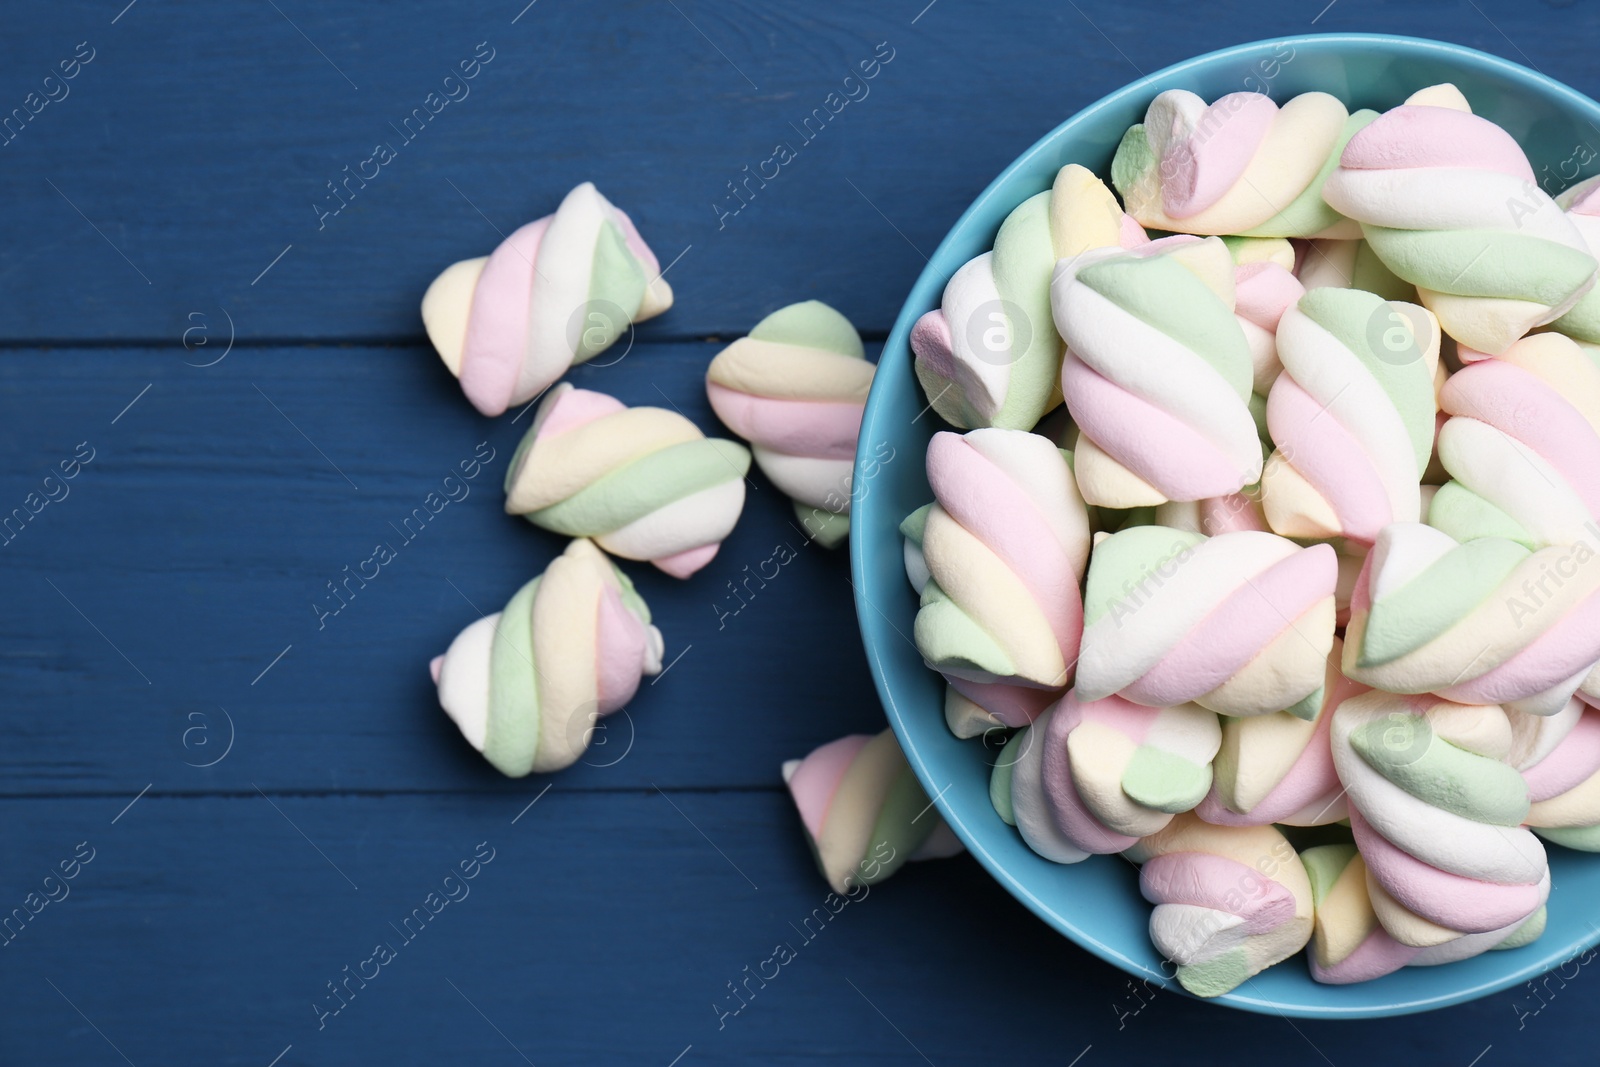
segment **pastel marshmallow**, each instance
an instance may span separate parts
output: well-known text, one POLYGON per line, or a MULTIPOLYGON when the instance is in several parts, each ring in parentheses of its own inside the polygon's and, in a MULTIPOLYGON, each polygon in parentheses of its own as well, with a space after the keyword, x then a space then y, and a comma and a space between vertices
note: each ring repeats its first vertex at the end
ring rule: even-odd
POLYGON ((851 735, 823 745, 802 759, 784 762, 783 777, 797 809, 817 864, 833 891, 841 895, 883 881, 909 861, 950 857, 965 848, 933 807, 890 729, 876 735, 851 735))
POLYGON ((1291 709, 1305 717, 1319 706, 1334 636, 1336 557, 1330 545, 1303 547, 1268 532, 1238 531, 1211 537, 1153 526, 1139 526, 1100 539, 1091 557, 1085 600, 1085 628, 1077 670, 1078 698, 1093 701, 1115 694, 1145 706, 1160 707, 1191 701, 1228 716, 1262 715, 1291 709))
POLYGON ((1074 454, 1077 478, 1087 503, 1117 509, 1227 496, 1259 480, 1264 454, 1251 404, 1255 372, 1250 347, 1235 315, 1235 266, 1221 240, 1180 237, 1160 239, 1135 250, 1099 249, 1059 263, 1050 288, 1056 326, 1068 345, 1061 371, 1062 392, 1080 434, 1074 454))
POLYGON ((505 483, 507 514, 521 515, 534 525, 570 536, 589 537, 608 552, 623 558, 648 561, 674 577, 685 578, 710 562, 742 512, 750 453, 742 444, 707 437, 680 413, 652 407, 628 407, 607 395, 561 383, 548 393, 511 461, 505 483))
POLYGON ((1318 288, 1284 314, 1278 330, 1278 353, 1286 371, 1274 383, 1267 402, 1268 428, 1277 447, 1265 466, 1262 481, 1265 514, 1273 530, 1288 537, 1311 539, 1347 538, 1370 544, 1389 522, 1421 521, 1421 481, 1433 451, 1437 411, 1434 383, 1439 363, 1440 332, 1433 314, 1415 305, 1389 302, 1359 289, 1318 288))
POLYGON ((1323 199, 1322 187, 1337 165, 1344 144, 1376 115, 1363 110, 1351 115, 1337 98, 1322 92, 1304 93, 1279 105, 1264 93, 1243 91, 1226 94, 1209 104, 1191 91, 1176 89, 1162 92, 1150 104, 1143 123, 1132 127, 1122 139, 1112 164, 1112 180, 1132 216, 1147 228, 1194 234, 1345 238, 1359 237, 1359 229, 1323 199))
POLYGON ((1600 660, 1600 564, 1594 547, 1583 541, 1533 550, 1505 538, 1485 537, 1460 543, 1444 532, 1419 523, 1394 523, 1381 531, 1354 590, 1342 664, 1346 675, 1363 684, 1401 694, 1435 694, 1460 703, 1504 705, 1518 711, 1552 715, 1561 710, 1600 660))
POLYGON ((807 537, 832 548, 848 536, 853 470, 860 424, 875 367, 866 360, 859 334, 841 314, 817 300, 784 307, 763 319, 750 332, 717 355, 707 369, 707 393, 714 411, 733 432, 750 443, 756 464, 794 503, 796 512, 807 537))
POLYGON ((1200 997, 1218 997, 1303 948, 1311 937, 1315 917, 1311 886, 1294 847, 1272 826, 1224 827, 1207 824, 1192 814, 1178 815, 1159 833, 1142 839, 1123 854, 1140 865, 1140 891, 1154 905, 1149 930, 1157 951, 1177 965, 1177 980, 1186 990, 1200 997))
POLYGON ((1497 356, 1531 329, 1562 317, 1594 284, 1596 262, 1578 229, 1540 187, 1520 146, 1502 128, 1470 112, 1458 95, 1428 103, 1408 103, 1388 111, 1355 134, 1344 148, 1338 168, 1327 180, 1322 193, 1328 205, 1361 223, 1364 239, 1395 275, 1416 286, 1421 303, 1435 313, 1444 331, 1468 348, 1497 356))
POLYGON ((1010 726, 1024 725, 1044 702, 1021 704, 1005 695, 1012 686, 1058 695, 1069 685, 1082 631, 1081 582, 1089 549, 1088 518, 1066 455, 1045 437, 1023 431, 988 428, 961 434, 946 431, 933 435, 927 450, 927 473, 937 502, 901 527, 915 538, 918 567, 927 572, 911 637, 927 663, 1010 726), (986 699, 995 685, 1009 687, 995 693, 999 700, 986 699))
POLYGON ((1113 193, 1089 170, 1071 163, 1059 171, 1050 189, 1027 199, 1007 216, 995 239, 994 248, 961 266, 946 284, 940 306, 919 318, 910 335, 916 374, 931 407, 943 420, 959 428, 996 427, 1027 430, 1060 401, 1058 382, 1062 356, 1061 342, 1051 320, 1050 281, 1057 262, 1103 246, 1139 246, 1148 240, 1141 228, 1124 214, 1113 193))
POLYGON ((424 295, 420 312, 430 340, 470 401, 485 415, 494 416, 536 398, 571 367, 604 352, 635 324, 670 309, 674 297, 654 256, 629 217, 585 181, 567 194, 555 213, 516 229, 490 256, 458 262, 439 275, 424 295))
POLYGON ((430 666, 440 703, 467 741, 504 775, 515 777, 561 769, 578 760, 597 732, 606 729, 600 720, 622 708, 635 694, 643 676, 660 672, 664 642, 630 580, 589 540, 579 539, 512 597, 503 610, 472 622, 430 666))

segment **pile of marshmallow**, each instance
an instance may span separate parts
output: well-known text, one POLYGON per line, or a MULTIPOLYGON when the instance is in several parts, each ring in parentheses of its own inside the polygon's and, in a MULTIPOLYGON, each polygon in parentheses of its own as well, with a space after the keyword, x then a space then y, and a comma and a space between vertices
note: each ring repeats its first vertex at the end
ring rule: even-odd
POLYGON ((1279 105, 1263 94, 1234 93, 1209 104, 1186 90, 1162 92, 1117 147, 1109 188, 1076 164, 1007 217, 991 250, 962 266, 911 334, 917 374, 933 410, 958 429, 934 434, 925 461, 934 501, 904 519, 906 573, 921 596, 912 637, 928 665, 947 680, 944 714, 953 733, 1000 747, 990 786, 994 809, 1039 856, 1065 864, 1114 853, 1137 865, 1154 943, 1192 993, 1219 996, 1306 947, 1315 979, 1344 984, 1526 944, 1542 934, 1551 879, 1544 842, 1600 852, 1600 625, 1600 178, 1548 197, 1518 143, 1441 84, 1380 115, 1310 92, 1279 105))
MULTIPOLYGON (((791 498, 806 540, 831 548, 848 536, 854 452, 873 370, 856 329, 836 310, 813 300, 778 309, 714 358, 705 373, 708 401, 720 420, 750 445, 706 437, 680 410, 627 406, 611 396, 560 381, 570 368, 608 351, 638 323, 668 310, 674 298, 656 258, 629 218, 587 182, 568 193, 555 213, 514 231, 490 256, 454 263, 433 282, 422 301, 422 317, 431 341, 475 408, 490 417, 540 403, 505 476, 506 512, 573 540, 542 574, 521 587, 501 610, 468 625, 430 665, 441 705, 468 742, 502 773, 515 777, 564 769, 580 759, 608 717, 632 700, 644 676, 661 673, 665 643, 633 581, 612 558, 647 562, 683 580, 709 564, 741 515, 751 456, 772 483, 791 498)), ((782 769, 821 870, 838 893, 883 880, 909 860, 951 855, 962 847, 928 801, 891 732, 838 739, 782 769)))

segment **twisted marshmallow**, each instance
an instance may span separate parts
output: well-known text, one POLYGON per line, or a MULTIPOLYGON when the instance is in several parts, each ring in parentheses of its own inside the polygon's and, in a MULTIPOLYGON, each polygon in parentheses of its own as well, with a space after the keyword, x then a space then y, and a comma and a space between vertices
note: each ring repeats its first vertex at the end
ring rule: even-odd
MULTIPOLYGON (((1556 204, 1564 210, 1568 219, 1579 232, 1589 253, 1600 259, 1600 175, 1580 182, 1556 197, 1556 204)), ((1575 339, 1590 342, 1600 342, 1600 292, 1593 287, 1579 298, 1572 308, 1553 323, 1553 328, 1575 339)))
POLYGON ((1577 229, 1536 183, 1532 168, 1518 143, 1500 127, 1472 113, 1457 93, 1453 99, 1430 97, 1431 103, 1410 102, 1385 113, 1352 137, 1322 193, 1329 204, 1362 224, 1363 237, 1394 274, 1417 286, 1420 301, 1434 313, 1446 333, 1471 348, 1497 356, 1532 328, 1559 318, 1593 285, 1596 265, 1577 229))
POLYGON ((1082 630, 1081 581, 1089 550, 1088 518, 1067 458, 1047 438, 1024 431, 987 428, 962 434, 938 432, 929 442, 926 470, 937 502, 921 515, 917 541, 915 566, 926 573, 912 637, 928 665, 946 676, 959 691, 1010 727, 1023 725, 1068 685, 1082 630), (1038 696, 1018 696, 1016 689, 1032 690, 1038 696))
POLYGON ((1145 706, 1164 707, 1191 701, 1226 715, 1250 716, 1290 709, 1305 717, 1319 706, 1334 629, 1335 551, 1325 544, 1304 548, 1270 533, 1239 531, 1211 537, 1148 525, 1129 529, 1099 540, 1092 555, 1085 598, 1085 627, 1077 670, 1077 698, 1093 701, 1115 694, 1145 706))
POLYGON ((513 458, 505 481, 506 513, 522 515, 535 525, 571 536, 590 537, 608 552, 628 559, 647 560, 674 577, 685 578, 709 563, 742 511, 750 454, 741 444, 706 437, 683 415, 653 407, 630 408, 609 396, 562 383, 550 391, 513 458))
POLYGON ((1440 489, 1429 510, 1429 522, 1460 540, 1488 536, 1506 537, 1532 548, 1600 539, 1593 525, 1600 516, 1600 368, 1595 349, 1550 332, 1529 336, 1515 343, 1499 358, 1472 362, 1450 377, 1439 398, 1449 417, 1440 431, 1437 448, 1444 467, 1453 480, 1440 489))
POLYGON ((475 408, 490 417, 533 399, 575 364, 584 362, 608 348, 630 324, 652 318, 671 307, 673 296, 655 257, 627 216, 586 181, 567 194, 555 213, 519 228, 489 256, 462 261, 446 269, 430 286, 422 301, 422 318, 431 341, 475 408))
POLYGON ((1212 768, 1214 780, 1211 790, 1195 811, 1206 822, 1230 826, 1278 824, 1309 826, 1330 824, 1346 819, 1347 809, 1328 745, 1333 713, 1343 701, 1366 690, 1344 678, 1338 667, 1343 645, 1335 638, 1328 660, 1319 705, 1311 709, 1312 717, 1306 719, 1286 711, 1245 718, 1229 718, 1222 723, 1221 744, 1212 768))
POLYGON ((1141 229, 1124 215, 1114 196, 1091 172, 1075 164, 1062 167, 1051 189, 1025 201, 1008 215, 996 236, 994 248, 963 265, 946 284, 940 307, 920 317, 910 334, 916 373, 934 411, 960 429, 988 426, 1029 430, 1060 400, 1056 390, 1061 358, 1060 340, 1051 322, 1050 278, 1058 261, 1101 246, 1135 246, 1148 241, 1141 229))
POLYGON ((1169 90, 1158 95, 1147 110, 1144 123, 1128 129, 1112 162, 1112 180, 1132 216, 1145 227, 1194 234, 1236 234, 1275 237, 1357 237, 1360 231, 1324 201, 1320 191, 1350 136, 1376 116, 1372 112, 1348 113, 1341 102, 1327 93, 1313 92, 1294 97, 1281 107, 1263 93, 1229 93, 1210 105, 1188 90, 1169 90))
POLYGON ((1531 551, 1502 538, 1482 538, 1462 543, 1427 525, 1397 522, 1381 532, 1356 584, 1345 642, 1343 670, 1352 680, 1397 694, 1434 694, 1460 703, 1497 704, 1537 715, 1560 711, 1600 659, 1600 566, 1593 547, 1583 542, 1531 551))
POLYGON ((803 759, 784 762, 782 773, 821 871, 834 891, 844 895, 857 885, 871 885, 884 880, 909 861, 948 857, 964 848, 929 801, 890 729, 875 736, 851 735, 821 746, 803 759))
POLYGON ((1433 948, 1457 941, 1464 934, 1487 934, 1489 945, 1505 940, 1543 907, 1551 884, 1545 852, 1535 835, 1520 826, 1528 814, 1528 791, 1520 774, 1506 762, 1514 743, 1510 722, 1501 707, 1455 704, 1435 699, 1371 692, 1348 700, 1335 712, 1331 742, 1336 768, 1348 792, 1352 830, 1370 875, 1368 890, 1379 922, 1393 939, 1411 948, 1433 948))
POLYGON ((1222 740, 1217 714, 1191 703, 1161 709, 1139 706, 1116 696, 1084 703, 1070 690, 1053 709, 1041 732, 1038 722, 1033 728, 1033 743, 1042 744, 1040 779, 1049 813, 1061 835, 1086 854, 1108 854, 1122 851, 1165 827, 1176 814, 1193 809, 1207 793, 1212 781, 1211 762, 1222 740))
POLYGON ((1177 965, 1177 978, 1183 987, 1199 997, 1213 997, 1226 993, 1261 971, 1305 947, 1314 926, 1311 885, 1294 849, 1278 830, 1270 826, 1232 828, 1209 825, 1190 813, 1175 817, 1162 831, 1138 842, 1124 854, 1141 865, 1140 890, 1154 906, 1149 930, 1156 949, 1177 965))
MULTIPOLYGON (((944 722, 957 737, 980 737, 995 729, 1011 729, 1006 723, 1021 726, 1033 720, 1057 699, 1058 689, 1032 689, 1019 685, 1007 685, 1001 681, 975 681, 947 677, 944 689, 944 722), (998 706, 998 715, 989 708, 998 706)), ((924 504, 902 520, 899 529, 904 540, 907 579, 919 598, 933 577, 928 571, 928 562, 922 552, 922 538, 933 504, 924 504)))
POLYGON ((726 426, 751 443, 755 462, 793 502, 806 534, 831 548, 848 535, 852 472, 858 432, 875 368, 867 362, 859 335, 844 316, 819 301, 807 301, 777 310, 713 359, 707 371, 707 391, 713 409, 726 426))
MULTIPOLYGON (((1061 695, 1058 688, 1041 689, 1001 682, 979 682, 948 675, 943 707, 947 726, 956 737, 965 739, 987 735, 996 730, 1006 731, 1032 722, 1061 695)), ((920 598, 931 579, 922 550, 922 538, 927 516, 934 506, 928 503, 904 519, 899 528, 904 538, 904 561, 909 581, 920 598)))
POLYGON ((664 642, 630 580, 588 540, 578 539, 511 598, 503 610, 470 624, 430 666, 441 705, 469 743, 503 774, 513 777, 561 769, 573 763, 588 746, 599 719, 623 707, 635 694, 642 675, 659 673, 664 642))
MULTIPOLYGON (((979 682, 948 676, 944 699, 944 712, 947 726, 956 737, 966 739, 1030 723, 1060 695, 1057 688, 1040 689, 1000 682, 979 682)), ((898 527, 903 536, 904 563, 908 579, 920 598, 932 579, 922 549, 922 540, 928 514, 935 505, 927 504, 908 515, 898 527)))
POLYGON ((1368 894, 1366 865, 1354 844, 1331 844, 1306 849, 1300 856, 1309 878, 1315 912, 1313 931, 1307 955, 1313 980, 1326 984, 1349 984, 1374 979, 1393 972, 1410 963, 1421 950, 1396 941, 1381 927, 1368 894))
POLYGON ((1234 265, 1221 240, 1173 236, 1131 251, 1099 249, 1059 264, 1050 290, 1055 322, 1068 347, 1061 370, 1062 393, 1081 434, 1074 460, 1080 486, 1089 504, 1123 508, 1225 496, 1259 479, 1263 453, 1250 406, 1254 373, 1249 345, 1235 316, 1234 265))
POLYGON ((1300 856, 1309 876, 1316 911, 1313 934, 1308 954, 1312 978, 1326 984, 1349 984, 1378 978, 1408 965, 1423 966, 1453 962, 1492 949, 1509 949, 1530 943, 1542 934, 1546 916, 1542 907, 1508 935, 1500 931, 1465 935, 1424 949, 1397 941, 1383 928, 1373 904, 1371 873, 1355 845, 1335 844, 1306 849, 1300 856))
POLYGON ((1274 530, 1286 536, 1313 539, 1343 537, 1369 543, 1391 522, 1422 519, 1420 481, 1433 451, 1436 408, 1434 381, 1438 368, 1440 337, 1432 314, 1414 305, 1391 303, 1361 290, 1321 288, 1311 291, 1282 317, 1278 331, 1278 353, 1286 371, 1273 385, 1267 404, 1268 426, 1278 449, 1266 464, 1262 481, 1266 517, 1274 530))

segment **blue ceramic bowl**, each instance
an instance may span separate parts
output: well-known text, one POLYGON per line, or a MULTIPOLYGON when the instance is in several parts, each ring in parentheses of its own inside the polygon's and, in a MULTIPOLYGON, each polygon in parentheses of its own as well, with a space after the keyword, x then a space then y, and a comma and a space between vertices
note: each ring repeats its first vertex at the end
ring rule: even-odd
MULTIPOLYGON (((1311 35, 1243 45, 1195 58, 1150 75, 1098 101, 1053 130, 1001 173, 957 221, 914 286, 883 349, 861 431, 850 542, 858 616, 878 692, 911 764, 950 825, 997 880, 1045 921, 1087 950, 1139 977, 1169 986, 1147 934, 1149 907, 1139 896, 1134 868, 1118 857, 1096 857, 1075 866, 1058 866, 1034 854, 991 808, 987 790, 995 749, 950 735, 942 718, 942 681, 926 668, 909 638, 918 602, 905 577, 898 522, 931 498, 923 462, 927 440, 944 425, 930 410, 915 377, 907 337, 917 317, 937 306, 946 281, 961 264, 990 248, 1002 219, 1027 197, 1048 188, 1061 165, 1079 163, 1106 177, 1117 142, 1161 90, 1189 89, 1209 100, 1232 91, 1266 91, 1279 101, 1315 89, 1340 97, 1350 108, 1388 109, 1421 87, 1449 80, 1463 91, 1477 111, 1507 129, 1522 145, 1551 193, 1578 179, 1573 160, 1592 158, 1600 105, 1556 81, 1494 56, 1436 41, 1376 35, 1311 35)), ((1358 986, 1326 986, 1313 982, 1302 958, 1290 959, 1218 1000, 1234 1008, 1304 1017, 1377 1017, 1429 1010, 1483 996, 1545 973, 1600 941, 1600 859, 1550 846, 1554 885, 1547 932, 1533 945, 1435 968, 1413 968, 1358 986)))

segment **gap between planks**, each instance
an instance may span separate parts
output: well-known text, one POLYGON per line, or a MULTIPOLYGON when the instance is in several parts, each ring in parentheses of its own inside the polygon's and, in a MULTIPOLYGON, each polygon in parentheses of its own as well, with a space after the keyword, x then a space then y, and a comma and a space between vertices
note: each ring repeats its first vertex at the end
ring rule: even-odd
MULTIPOLYGON (((499 800, 508 795, 485 789, 340 789, 264 789, 266 795, 293 799, 310 798, 341 798, 372 799, 392 796, 405 797, 480 797, 499 800)), ((652 786, 582 786, 562 790, 566 795, 653 795, 657 792, 689 795, 722 793, 752 795, 784 792, 787 788, 781 781, 768 785, 669 785, 658 790, 652 786)), ((102 791, 34 792, 0 792, 0 802, 15 801, 101 800, 126 796, 126 788, 102 791)), ((183 790, 161 791, 151 789, 141 795, 141 799, 249 799, 258 795, 256 790, 183 790)))
MULTIPOLYGON (((364 348, 431 349, 431 344, 424 334, 387 336, 315 337, 273 336, 253 338, 236 337, 232 349, 340 348, 364 348)), ((44 338, 0 339, 0 351, 53 350, 157 350, 182 348, 181 338, 172 337, 161 338, 132 337, 128 338, 44 338)), ((724 331, 710 330, 691 335, 641 336, 635 342, 640 345, 726 345, 746 334, 747 328, 724 331)), ((889 330, 861 330, 860 335, 865 345, 886 342, 889 330)))

